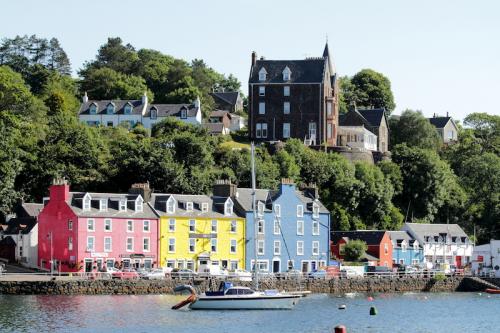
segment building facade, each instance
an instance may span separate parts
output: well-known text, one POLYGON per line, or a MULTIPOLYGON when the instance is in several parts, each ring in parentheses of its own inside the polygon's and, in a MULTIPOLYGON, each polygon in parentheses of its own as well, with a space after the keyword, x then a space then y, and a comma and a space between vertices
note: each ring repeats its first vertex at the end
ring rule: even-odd
POLYGON ((318 199, 317 189, 313 187, 301 191, 297 189, 294 183, 289 180, 282 180, 278 191, 272 191, 260 189, 256 190, 257 217, 254 216, 252 200, 252 189, 244 188, 238 188, 236 198, 238 208, 246 215, 246 267, 252 270, 256 251, 259 271, 278 273, 293 269, 310 272, 327 265, 329 260, 329 248, 330 216, 329 212, 318 199), (255 237, 257 227, 257 242, 255 237))
POLYGON ((68 183, 64 180, 58 178, 50 188, 50 196, 39 216, 38 253, 39 267, 45 270, 77 272, 90 272, 103 269, 103 267, 143 267, 147 269, 158 266, 157 250, 158 236, 158 217, 147 203, 149 188, 148 184, 135 184, 128 194, 76 192, 70 192, 68 183))
POLYGON ((115 127, 121 124, 126 124, 130 127, 140 124, 149 129, 155 124, 169 117, 175 118, 183 122, 198 125, 202 123, 201 103, 198 97, 193 103, 183 104, 161 104, 149 103, 146 94, 139 100, 89 100, 86 93, 82 100, 79 112, 79 120, 91 126, 100 126, 115 127))
POLYGON ((424 260, 423 249, 420 245, 418 241, 410 236, 406 231, 388 231, 393 247, 393 263, 402 266, 414 266, 418 267, 422 266, 424 260))
POLYGON ((327 44, 321 57, 302 60, 267 60, 262 57, 258 60, 255 52, 252 53, 252 57, 249 81, 248 123, 250 139, 256 141, 268 141, 285 140, 289 138, 297 138, 309 145, 322 145, 335 146, 338 127, 338 83, 336 74, 327 44))
POLYGON ((474 275, 485 276, 492 276, 500 278, 500 240, 495 240, 491 239, 490 242, 482 245, 475 246, 473 250, 471 265, 471 268, 474 275))
POLYGON ((458 141, 458 128, 453 119, 447 115, 446 117, 442 117, 435 115, 431 118, 427 118, 434 127, 435 127, 438 134, 444 144, 450 144, 458 141))
POLYGON ((161 266, 204 272, 212 266, 216 266, 230 270, 245 269, 245 222, 243 217, 238 215, 234 209, 234 200, 228 192, 227 196, 186 195, 172 194, 153 194, 151 203, 160 218, 159 258, 161 266))
POLYGON ((366 257, 361 258, 369 264, 367 265, 382 266, 392 268, 393 262, 393 247, 388 231, 368 230, 359 230, 357 231, 333 231, 331 238, 331 251, 333 256, 338 259, 344 260, 344 247, 352 240, 363 240, 367 245, 366 257))

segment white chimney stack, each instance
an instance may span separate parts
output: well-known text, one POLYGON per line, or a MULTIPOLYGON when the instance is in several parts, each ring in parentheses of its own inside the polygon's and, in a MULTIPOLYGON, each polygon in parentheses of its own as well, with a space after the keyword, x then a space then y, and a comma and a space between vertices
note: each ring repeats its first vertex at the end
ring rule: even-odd
POLYGON ((141 100, 143 105, 146 105, 148 102, 148 98, 146 92, 146 90, 143 95, 141 100))
POLYGON ((199 108, 201 103, 199 97, 197 96, 194 102, 194 106, 197 108, 199 108))
POLYGON ((85 92, 83 97, 82 98, 83 103, 87 103, 88 101, 88 99, 87 92, 85 92))

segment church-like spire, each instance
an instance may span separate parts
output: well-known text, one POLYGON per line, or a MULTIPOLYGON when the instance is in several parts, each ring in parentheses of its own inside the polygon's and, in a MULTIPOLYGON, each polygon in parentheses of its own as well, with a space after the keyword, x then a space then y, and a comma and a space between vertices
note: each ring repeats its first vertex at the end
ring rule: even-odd
POLYGON ((325 47, 323 53, 323 58, 327 58, 328 60, 328 64, 330 71, 331 75, 334 75, 336 71, 335 68, 333 61, 333 59, 330 55, 328 43, 328 36, 325 45, 325 47))

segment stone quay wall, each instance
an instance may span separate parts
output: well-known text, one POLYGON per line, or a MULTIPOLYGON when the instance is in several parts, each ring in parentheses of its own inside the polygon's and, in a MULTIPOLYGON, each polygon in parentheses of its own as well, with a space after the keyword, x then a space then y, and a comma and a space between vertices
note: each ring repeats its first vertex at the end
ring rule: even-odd
MULTIPOLYGON (((442 292, 465 291, 482 291, 487 287, 478 279, 466 277, 448 277, 444 279, 439 279, 416 277, 382 278, 359 278, 320 280, 306 280, 284 279, 263 280, 260 284, 260 289, 274 289, 290 291, 300 291, 309 290, 314 293, 327 293, 340 295, 353 292, 368 293, 413 292, 442 292)), ((221 280, 214 278, 196 279, 136 280, 63 280, 41 281, 0 281, 0 294, 77 295, 104 295, 170 294, 174 294, 173 289, 180 284, 190 284, 200 293, 210 289, 216 289, 221 280)), ((235 281, 235 284, 252 287, 252 282, 245 282, 235 281)))

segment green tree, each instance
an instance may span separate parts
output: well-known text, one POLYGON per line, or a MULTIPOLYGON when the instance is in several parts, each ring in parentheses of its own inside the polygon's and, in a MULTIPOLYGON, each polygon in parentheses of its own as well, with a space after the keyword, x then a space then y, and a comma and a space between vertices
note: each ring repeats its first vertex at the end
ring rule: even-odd
POLYGON ((393 146, 404 143, 410 147, 414 147, 437 150, 441 145, 441 141, 435 127, 430 123, 428 119, 424 117, 421 111, 405 110, 401 115, 399 119, 392 117, 390 121, 391 135, 391 142, 393 146))
POLYGON ((477 144, 481 147, 483 152, 491 152, 498 155, 500 154, 500 115, 492 115, 485 113, 472 113, 467 116, 464 120, 464 125, 470 127, 473 131, 474 137, 477 144))
POLYGON ((292 179, 297 183, 300 179, 300 169, 296 162, 294 157, 289 154, 286 150, 279 150, 273 157, 274 161, 279 167, 279 178, 287 178, 292 179))
POLYGON ((139 58, 136 51, 132 45, 128 44, 124 45, 120 37, 110 37, 106 44, 102 45, 99 49, 95 60, 90 62, 85 63, 83 69, 78 73, 83 77, 87 77, 95 70, 103 68, 108 68, 120 73, 131 75, 136 74, 139 58))
POLYGON ((344 260, 347 261, 355 262, 359 262, 361 259, 365 254, 368 248, 366 242, 365 242, 361 240, 351 240, 345 244, 344 249, 344 260))

